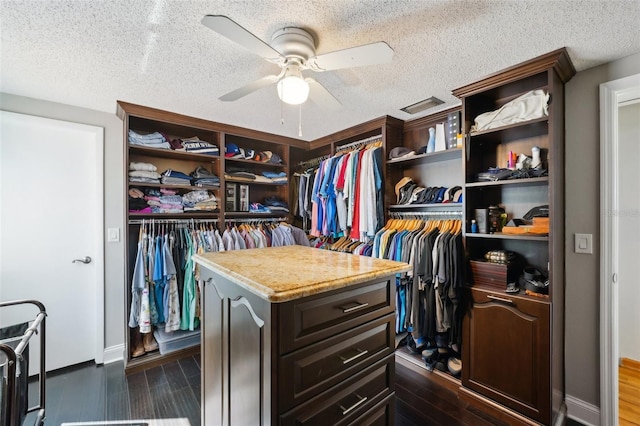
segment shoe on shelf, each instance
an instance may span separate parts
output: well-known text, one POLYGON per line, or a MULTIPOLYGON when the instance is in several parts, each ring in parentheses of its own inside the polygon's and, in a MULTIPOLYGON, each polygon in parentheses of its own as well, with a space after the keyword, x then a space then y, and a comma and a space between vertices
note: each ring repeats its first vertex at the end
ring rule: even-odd
POLYGON ((140 333, 138 328, 132 328, 131 331, 131 340, 130 338, 131 346, 131 355, 133 358, 141 356, 146 353, 142 340, 142 336, 140 333))
POLYGON ((158 345, 153 335, 153 332, 149 333, 143 334, 142 341, 143 339, 144 350, 147 352, 151 352, 157 350, 158 350, 158 345))

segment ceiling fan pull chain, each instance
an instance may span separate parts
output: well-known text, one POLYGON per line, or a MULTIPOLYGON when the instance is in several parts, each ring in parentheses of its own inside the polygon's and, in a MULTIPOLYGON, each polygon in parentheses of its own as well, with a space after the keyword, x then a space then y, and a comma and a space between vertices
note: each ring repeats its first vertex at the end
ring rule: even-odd
POLYGON ((280 122, 281 120, 281 125, 284 125, 284 120, 283 111, 284 105, 284 101, 279 102, 281 103, 281 115, 280 122))
POLYGON ((298 137, 302 137, 302 132, 301 115, 301 103, 299 106, 299 122, 298 137))

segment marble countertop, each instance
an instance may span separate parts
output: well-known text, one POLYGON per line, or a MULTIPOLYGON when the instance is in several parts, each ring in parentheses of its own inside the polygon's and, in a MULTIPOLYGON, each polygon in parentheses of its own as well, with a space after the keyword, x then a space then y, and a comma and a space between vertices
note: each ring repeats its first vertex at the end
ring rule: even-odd
POLYGON ((393 274, 410 270, 410 265, 404 263, 301 246, 290 246, 207 253, 194 255, 193 259, 200 265, 216 272, 268 301, 278 303, 349 286, 393 274))

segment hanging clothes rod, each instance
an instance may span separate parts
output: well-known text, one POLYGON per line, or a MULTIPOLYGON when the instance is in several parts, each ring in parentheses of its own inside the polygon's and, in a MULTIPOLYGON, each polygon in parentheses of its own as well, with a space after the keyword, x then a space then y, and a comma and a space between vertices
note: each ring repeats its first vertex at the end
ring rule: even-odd
POLYGON ((186 219, 158 219, 153 218, 149 219, 143 219, 129 220, 128 225, 149 224, 191 224, 195 223, 199 224, 204 223, 217 223, 220 219, 206 219, 202 218, 186 219))
POLYGON ((323 161, 331 157, 331 155, 322 155, 324 156, 317 157, 312 159, 299 162, 298 167, 300 169, 305 169, 317 166, 319 164, 323 161))
POLYGON ((336 147, 336 152, 338 152, 349 148, 354 146, 361 145, 366 145, 372 143, 379 142, 377 141, 382 141, 383 137, 382 135, 377 135, 368 138, 353 142, 343 145, 336 147))
POLYGON ((409 217, 418 218, 439 218, 437 219, 446 218, 452 218, 459 219, 463 217, 463 212, 459 211, 441 211, 419 212, 414 211, 410 212, 405 211, 403 212, 392 212, 388 215, 393 218, 405 218, 409 217))
POLYGON ((285 222, 289 219, 286 217, 272 217, 268 218, 258 217, 253 218, 226 218, 224 222, 239 223, 252 223, 273 222, 285 222))

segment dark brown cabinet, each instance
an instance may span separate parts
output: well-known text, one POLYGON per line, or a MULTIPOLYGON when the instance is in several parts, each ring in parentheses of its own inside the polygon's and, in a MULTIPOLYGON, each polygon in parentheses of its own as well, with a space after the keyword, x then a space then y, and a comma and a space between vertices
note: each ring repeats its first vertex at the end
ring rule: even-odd
POLYGON ((242 424, 261 425, 334 425, 393 424, 393 386, 395 370, 394 345, 395 301, 393 297, 395 277, 391 276, 324 293, 280 303, 271 303, 223 276, 203 267, 201 273, 204 280, 203 297, 202 378, 203 424, 230 425, 242 424))
POLYGON ((520 276, 525 266, 542 273, 537 278, 541 283, 548 279, 547 294, 528 295, 523 287, 518 294, 506 294, 506 277, 515 282, 513 271, 494 277, 468 275, 468 283, 473 286, 467 293, 470 307, 463 324, 463 363, 462 386, 481 398, 486 398, 542 424, 551 424, 566 413, 564 381, 564 92, 563 86, 575 73, 565 49, 560 49, 510 68, 453 91, 462 100, 463 126, 466 137, 464 163, 464 179, 465 247, 469 260, 483 262, 488 251, 501 250, 516 253, 520 262, 509 267, 518 269, 515 276, 520 276), (486 216, 481 212, 489 210, 490 206, 498 206, 504 209, 508 220, 521 218, 534 207, 548 206, 548 232, 522 232, 525 228, 509 233, 488 227, 485 232, 471 232, 471 221, 478 220, 478 225, 485 225, 486 216), (545 107, 547 114, 531 115, 479 129, 472 126, 479 115, 500 110, 507 104, 532 91, 548 96, 545 107), (511 153, 524 154, 532 158, 535 147, 540 148, 542 165, 535 171, 513 173, 509 178, 493 179, 478 176, 492 168, 506 169, 511 153))
POLYGON ((465 386, 536 420, 543 421, 549 418, 549 393, 550 367, 549 358, 550 340, 550 303, 530 300, 524 297, 508 295, 503 293, 473 288, 469 293, 472 308, 464 323, 464 348, 472 348, 467 352, 471 355, 463 370, 462 379, 465 386))

